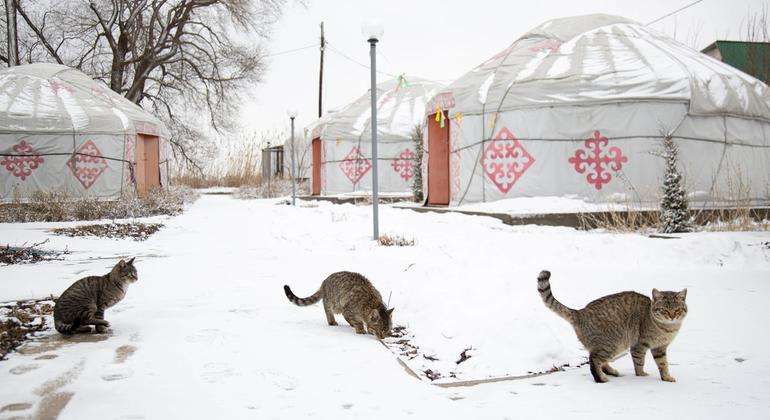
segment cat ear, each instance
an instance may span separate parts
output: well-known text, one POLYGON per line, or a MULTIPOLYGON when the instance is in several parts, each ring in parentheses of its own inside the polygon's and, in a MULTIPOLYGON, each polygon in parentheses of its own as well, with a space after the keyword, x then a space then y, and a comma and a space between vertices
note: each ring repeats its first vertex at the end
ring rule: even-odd
POLYGON ((395 308, 390 308, 392 309, 387 310, 388 315, 392 315, 393 312, 395 308))
POLYGON ((370 313, 370 320, 375 321, 379 319, 379 314, 377 310, 375 309, 373 309, 370 313))
POLYGON ((116 264, 120 267, 124 267, 126 264, 126 263, 123 259, 119 259, 121 260, 116 264))
POLYGON ((684 301, 686 298, 687 293, 687 289, 686 288, 681 291, 677 293, 677 297, 681 300, 684 301))
POLYGON ((136 257, 132 257, 129 261, 128 259, 127 265, 133 265, 135 258, 136 257))
POLYGON ((658 289, 654 288, 653 287, 652 294, 652 298, 653 300, 657 300, 661 297, 661 293, 658 289))

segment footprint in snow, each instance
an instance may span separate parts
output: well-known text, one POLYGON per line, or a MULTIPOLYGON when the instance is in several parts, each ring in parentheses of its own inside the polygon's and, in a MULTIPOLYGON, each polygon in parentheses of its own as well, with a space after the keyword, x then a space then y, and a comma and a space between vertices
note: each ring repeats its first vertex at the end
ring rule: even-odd
POLYGON ((206 363, 203 367, 203 371, 201 374, 201 378, 208 383, 221 383, 233 376, 237 375, 236 371, 226 363, 210 362, 212 363, 206 363))
POLYGON ((21 375, 31 371, 39 368, 41 366, 37 364, 28 364, 26 365, 22 365, 14 367, 9 370, 10 373, 16 375, 21 375))
POLYGON ((101 379, 105 381, 113 381, 127 379, 133 375, 133 371, 131 368, 122 366, 112 366, 104 369, 104 371, 101 376, 101 379))
POLYGON ((256 376, 261 380, 286 391, 290 391, 294 390, 297 386, 298 381, 293 377, 277 371, 271 370, 261 370, 256 372, 256 376))

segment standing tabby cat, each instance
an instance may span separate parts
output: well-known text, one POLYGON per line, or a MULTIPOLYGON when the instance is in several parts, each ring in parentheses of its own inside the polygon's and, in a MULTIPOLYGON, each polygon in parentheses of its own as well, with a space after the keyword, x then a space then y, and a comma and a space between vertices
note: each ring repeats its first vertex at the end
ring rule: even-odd
POLYGON ((288 285, 284 286, 285 294, 290 301, 299 306, 307 306, 315 303, 322 299, 327 319, 329 325, 337 325, 334 315, 341 313, 348 323, 353 326, 358 334, 366 334, 365 329, 382 339, 389 335, 391 329, 393 308, 387 309, 383 302, 380 294, 367 278, 357 273, 344 271, 331 274, 325 279, 317 292, 306 298, 299 298, 293 294, 288 285))
POLYGON ((109 324, 104 318, 104 310, 118 303, 124 298, 128 285, 137 281, 137 271, 133 263, 134 257, 128 261, 120 260, 112 269, 110 273, 102 276, 89 276, 75 282, 57 299, 54 308, 54 321, 56 330, 67 335, 78 333, 91 332, 91 325, 95 326, 96 332, 101 333, 105 332, 109 324))
POLYGON ((687 289, 677 292, 652 290, 652 299, 641 294, 629 291, 606 296, 593 301, 584 308, 579 310, 570 309, 555 299, 550 288, 550 272, 542 271, 538 277, 538 290, 546 306, 571 324, 577 333, 578 338, 589 352, 589 361, 591 374, 596 382, 602 383, 608 380, 605 374, 613 376, 620 376, 608 363, 629 347, 637 376, 647 376, 643 369, 646 350, 651 349, 662 380, 670 382, 676 381, 669 373, 666 352, 667 346, 673 341, 687 313, 686 296, 687 289))

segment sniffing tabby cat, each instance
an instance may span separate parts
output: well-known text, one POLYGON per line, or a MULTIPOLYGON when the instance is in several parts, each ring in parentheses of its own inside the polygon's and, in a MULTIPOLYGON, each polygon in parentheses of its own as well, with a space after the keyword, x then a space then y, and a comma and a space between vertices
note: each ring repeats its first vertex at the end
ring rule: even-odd
POLYGON ((643 369, 646 350, 651 350, 663 381, 676 382, 669 373, 666 352, 667 346, 673 341, 687 313, 686 297, 687 289, 677 292, 652 290, 652 299, 641 294, 629 291, 606 296, 593 301, 584 308, 579 310, 570 309, 554 298, 550 287, 550 272, 542 271, 538 277, 538 290, 546 306, 571 324, 575 330, 580 341, 589 352, 589 362, 591 374, 596 382, 602 383, 608 380, 606 375, 619 376, 618 372, 608 364, 629 347, 637 376, 647 376, 643 369))
POLYGON ((389 335, 392 325, 392 318, 393 308, 387 309, 380 294, 367 278, 357 273, 344 271, 331 274, 325 279, 317 292, 306 298, 300 298, 293 294, 288 285, 284 285, 285 294, 290 301, 299 306, 307 306, 315 303, 322 299, 327 319, 329 325, 337 325, 334 314, 342 314, 346 321, 353 326, 358 334, 373 333, 381 340, 389 335))
POLYGON ((95 326, 96 332, 101 333, 105 332, 109 324, 104 318, 104 311, 118 303, 124 298, 128 285, 137 281, 137 271, 134 265, 134 258, 127 261, 121 260, 112 268, 111 273, 101 276, 89 276, 75 282, 57 299, 54 308, 54 324, 57 331, 66 335, 80 333, 91 332, 91 325, 95 326))

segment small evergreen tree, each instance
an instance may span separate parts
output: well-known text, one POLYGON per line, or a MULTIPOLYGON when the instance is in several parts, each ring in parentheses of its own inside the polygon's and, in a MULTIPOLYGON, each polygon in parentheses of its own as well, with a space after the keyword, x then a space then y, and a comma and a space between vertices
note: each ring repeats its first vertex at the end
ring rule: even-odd
POLYGON ((413 169, 414 173, 412 189, 415 201, 418 202, 422 202, 424 198, 423 189, 422 168, 423 152, 423 130, 421 125, 416 125, 413 130, 412 135, 415 151, 415 161, 413 169))
POLYGON ((683 183, 683 179, 678 169, 678 148, 671 137, 667 136, 664 140, 663 145, 663 157, 665 160, 665 172, 663 184, 663 195, 660 207, 661 229, 663 233, 670 233, 687 232, 691 230, 689 218, 687 195, 683 183))

